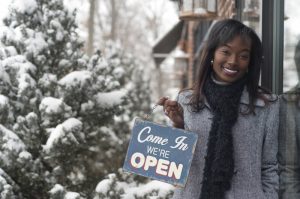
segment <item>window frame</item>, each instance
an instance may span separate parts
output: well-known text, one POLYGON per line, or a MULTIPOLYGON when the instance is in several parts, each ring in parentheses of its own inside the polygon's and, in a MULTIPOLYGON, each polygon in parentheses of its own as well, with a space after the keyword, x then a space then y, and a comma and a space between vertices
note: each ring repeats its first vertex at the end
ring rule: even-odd
POLYGON ((262 37, 264 60, 264 67, 262 68, 261 85, 274 93, 278 94, 282 94, 283 90, 283 53, 284 31, 284 0, 263 0, 262 11, 262 37))

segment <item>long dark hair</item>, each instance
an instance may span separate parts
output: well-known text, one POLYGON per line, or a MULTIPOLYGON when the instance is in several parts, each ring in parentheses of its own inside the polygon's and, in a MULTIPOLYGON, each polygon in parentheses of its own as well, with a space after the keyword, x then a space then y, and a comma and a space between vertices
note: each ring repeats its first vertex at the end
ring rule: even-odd
POLYGON ((198 112, 204 105, 203 85, 207 78, 211 75, 212 69, 211 65, 211 61, 214 57, 214 53, 217 48, 233 40, 237 36, 241 36, 242 39, 249 40, 251 41, 251 45, 250 60, 246 79, 246 83, 247 89, 249 93, 249 103, 248 112, 254 113, 254 103, 256 98, 261 98, 266 101, 261 92, 270 93, 265 89, 261 88, 258 84, 259 84, 260 71, 262 66, 263 59, 263 55, 262 42, 254 31, 250 28, 238 21, 233 19, 226 19, 217 22, 214 24, 210 32, 202 50, 199 57, 197 59, 197 66, 198 70, 195 83, 192 89, 193 91, 190 101, 189 105, 191 105, 193 110, 194 111, 198 112))

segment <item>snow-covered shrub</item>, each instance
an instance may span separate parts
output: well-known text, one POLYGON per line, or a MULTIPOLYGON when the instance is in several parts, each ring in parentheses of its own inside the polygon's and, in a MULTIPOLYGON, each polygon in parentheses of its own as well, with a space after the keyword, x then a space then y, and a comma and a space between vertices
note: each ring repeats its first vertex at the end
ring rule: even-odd
MULTIPOLYGON (((150 103, 150 95, 147 80, 143 80, 143 71, 133 57, 113 46, 107 48, 106 54, 96 52, 90 59, 82 52, 83 44, 77 34, 77 28, 75 20, 75 12, 71 12, 64 8, 63 0, 14 0, 10 15, 4 21, 5 26, 0 31, 1 46, 0 51, 0 182, 1 198, 20 198, 41 199, 45 198, 64 199, 90 198, 94 196, 97 185, 105 176, 118 170, 122 166, 129 137, 131 120, 145 111, 150 103)), ((122 192, 112 192, 117 195, 122 192)))
POLYGON ((1 197, 12 198, 72 198, 87 197, 92 194, 98 182, 109 172, 113 172, 119 165, 113 167, 107 164, 104 160, 115 154, 108 154, 107 148, 119 144, 114 138, 111 128, 115 115, 122 113, 122 107, 126 93, 119 81, 120 73, 112 72, 117 66, 112 65, 98 52, 90 59, 82 51, 83 43, 77 35, 77 27, 75 21, 75 12, 71 13, 64 7, 62 0, 15 0, 11 9, 10 16, 4 20, 5 27, 1 28, 0 71, 0 122, 0 187, 1 197), (107 145, 104 150, 101 146, 102 142, 107 145))
POLYGON ((144 182, 140 182, 140 180, 135 179, 141 177, 131 174, 122 172, 120 169, 117 174, 109 174, 106 179, 99 182, 97 186, 95 191, 96 191, 94 199, 153 199, 168 199, 172 197, 174 188, 172 185, 163 182, 152 180, 145 180, 144 182))

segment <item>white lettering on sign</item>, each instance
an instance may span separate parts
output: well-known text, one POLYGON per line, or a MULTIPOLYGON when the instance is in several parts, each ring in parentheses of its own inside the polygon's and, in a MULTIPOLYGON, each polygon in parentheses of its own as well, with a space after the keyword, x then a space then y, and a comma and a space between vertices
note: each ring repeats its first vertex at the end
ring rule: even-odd
POLYGON ((168 174, 168 177, 174 177, 176 179, 180 179, 181 174, 183 167, 183 166, 184 165, 180 164, 177 166, 175 162, 171 162, 170 167, 168 174))
POLYGON ((148 154, 152 154, 156 156, 157 156, 157 154, 159 150, 157 147, 149 146, 147 146, 147 152, 148 154))
POLYGON ((177 166, 175 162, 171 162, 167 160, 163 159, 157 159, 156 157, 150 156, 146 156, 146 157, 141 153, 134 153, 131 157, 130 161, 132 166, 135 168, 143 168, 145 171, 149 170, 150 167, 154 167, 157 174, 170 177, 170 178, 173 177, 176 179, 180 179, 183 168, 183 164, 178 164, 177 166))
POLYGON ((155 167, 156 166, 158 161, 157 160, 154 156, 147 156, 145 161, 144 168, 145 171, 149 170, 150 167, 155 167))
POLYGON ((159 137, 161 136, 156 136, 152 134, 150 134, 151 130, 151 127, 147 126, 148 127, 145 127, 139 132, 138 137, 138 142, 142 143, 147 142, 149 142, 162 145, 166 145, 168 143, 168 139, 167 138, 159 137), (148 134, 150 135, 145 135, 148 134))
POLYGON ((162 149, 156 147, 150 146, 147 145, 147 153, 150 154, 157 156, 159 155, 160 157, 167 158, 168 160, 170 153, 170 151, 162 149))
POLYGON ((164 176, 167 176, 168 172, 167 172, 169 164, 170 164, 170 161, 162 159, 160 159, 157 166, 156 173, 164 176))
POLYGON ((160 155, 159 153, 160 157, 169 158, 170 151, 162 149, 159 149, 160 153, 160 155))
POLYGON ((145 158, 143 154, 141 153, 134 153, 131 158, 130 162, 133 167, 137 168, 141 168, 143 165, 145 161, 145 158))
POLYGON ((175 141, 176 145, 175 146, 171 146, 171 148, 177 148, 183 151, 187 150, 188 148, 188 146, 185 142, 184 144, 184 140, 188 137, 184 136, 180 136, 176 138, 175 141))

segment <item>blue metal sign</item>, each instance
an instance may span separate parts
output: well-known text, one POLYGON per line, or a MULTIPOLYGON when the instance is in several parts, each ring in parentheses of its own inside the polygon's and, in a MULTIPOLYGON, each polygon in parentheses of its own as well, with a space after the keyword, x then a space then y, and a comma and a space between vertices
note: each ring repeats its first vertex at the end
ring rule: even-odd
POLYGON ((190 167, 198 137, 196 133, 157 124, 139 119, 136 119, 132 130, 132 134, 123 168, 126 171, 130 172, 154 179, 166 182, 177 186, 184 187, 187 179, 190 167))

